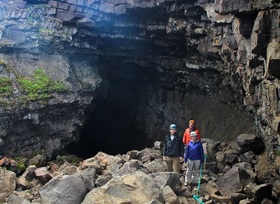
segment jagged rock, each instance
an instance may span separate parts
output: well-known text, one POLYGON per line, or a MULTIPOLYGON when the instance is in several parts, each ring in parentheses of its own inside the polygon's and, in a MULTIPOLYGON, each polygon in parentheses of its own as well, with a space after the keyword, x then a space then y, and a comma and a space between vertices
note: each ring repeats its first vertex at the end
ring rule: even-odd
POLYGON ((240 155, 239 158, 239 162, 248 162, 255 163, 255 154, 251 151, 247 151, 249 152, 245 152, 245 153, 240 155))
POLYGON ((215 182, 211 180, 212 181, 207 182, 207 183, 205 187, 205 189, 209 195, 218 194, 219 191, 217 187, 215 182))
POLYGON ((7 198, 7 204, 31 204, 31 202, 16 195, 12 194, 7 198))
POLYGON ((96 169, 97 172, 103 171, 101 170, 107 167, 105 166, 110 166, 112 164, 116 162, 117 163, 121 161, 122 160, 118 157, 110 155, 107 154, 102 152, 98 152, 94 157, 87 159, 83 161, 79 168, 83 169, 88 167, 92 167, 96 169))
POLYGON ((98 182, 96 180, 96 172, 94 168, 88 167, 90 168, 87 168, 83 170, 80 173, 84 183, 85 183, 86 188, 90 191, 91 190, 95 187, 95 183, 97 186, 98 182))
POLYGON ((228 170, 228 166, 223 163, 217 163, 216 165, 215 163, 215 168, 216 168, 220 171, 216 171, 215 173, 222 172, 224 172, 228 170))
POLYGON ((126 154, 128 155, 130 159, 138 159, 138 157, 139 151, 135 150, 131 150, 133 151, 130 151, 126 154))
POLYGON ((59 172, 59 167, 60 169, 59 165, 53 162, 50 162, 49 167, 51 173, 56 176, 56 173, 59 172))
POLYGON ((218 173, 220 169, 221 169, 224 167, 224 164, 219 163, 217 164, 217 162, 207 162, 206 167, 206 169, 210 169, 209 170, 214 173, 218 173), (220 164, 223 166, 220 168, 219 169, 218 165, 220 164))
POLYGON ((255 153, 255 154, 259 154, 263 152, 264 150, 264 144, 261 138, 260 137, 253 134, 240 134, 237 138, 237 144, 241 147, 241 151, 244 152, 251 151, 255 153))
MULTIPOLYGON (((1 122, 1 135, 5 135, 4 140, 4 146, 2 147, 6 154, 11 155, 15 152, 22 152, 22 155, 35 155, 39 152, 49 158, 53 156, 53 152, 60 149, 68 143, 68 144, 73 140, 68 137, 77 137, 72 134, 74 130, 83 123, 84 117, 83 109, 85 105, 91 103, 92 96, 88 95, 80 96, 74 91, 65 95, 58 94, 48 101, 48 107, 53 107, 52 111, 46 108, 46 104, 41 104, 31 103, 28 110, 22 105, 22 109, 17 109, 10 113, 3 110, 0 118, 1 122), (59 137, 64 138, 65 144, 61 144, 59 137), (81 116, 73 120, 74 115, 79 115, 81 116), (36 132, 29 131, 25 131, 30 128, 36 132), (61 103, 64 103, 63 108, 59 107, 61 103), (22 136, 23 132, 27 132, 23 138, 22 136), (59 122, 55 125, 53 124, 59 119, 59 122), (25 143, 25 147, 18 145, 25 143), (14 133, 10 135, 11 128, 14 133), (64 119, 60 118, 62 114, 65 118, 64 119), (11 124, 10 128, 7 124, 11 124), (18 123, 23 125, 17 125, 18 123), (17 141, 16 143, 11 141, 17 141)), ((70 75, 70 71, 69 60, 63 56, 55 55, 47 55, 35 57, 26 62, 26 59, 29 54, 19 53, 13 56, 1 53, 0 56, 1 60, 5 62, 5 66, 11 66, 10 72, 16 72, 20 76, 31 76, 33 71, 40 68, 57 80, 64 83, 77 90, 80 85, 76 84, 71 85, 67 79, 70 75), (16 62, 11 59, 15 57, 19 60, 16 62), (47 71, 45 68, 51 68, 47 71), (26 67, 23 71, 22 67, 26 67)), ((91 69, 85 70, 87 69, 78 71, 74 81, 79 81, 77 77, 82 77, 82 75, 92 76, 93 78, 84 80, 89 84, 93 83, 95 84, 100 82, 93 79, 97 77, 91 69)), ((20 93, 15 93, 14 99, 12 104, 15 105, 20 102, 15 98, 19 97, 20 93)), ((20 87, 15 87, 15 90, 19 91, 20 87)), ((73 64, 73 66, 77 66, 79 62, 73 64)))
POLYGON ((245 189, 243 189, 246 194, 249 198, 253 198, 254 197, 253 190, 257 185, 256 183, 250 183, 243 188, 245 189))
POLYGON ((128 174, 118 178, 114 178, 106 184, 100 188, 96 188, 91 191, 87 194, 85 198, 82 202, 82 204, 88 204, 93 202, 96 200, 102 201, 104 203, 115 203, 132 202, 136 204, 140 204, 148 202, 154 199, 158 200, 161 202, 163 201, 160 189, 159 187, 153 180, 150 176, 140 171, 138 171, 132 174, 128 174))
POLYGON ((277 168, 274 162, 272 162, 268 155, 265 153, 261 155, 259 155, 257 163, 255 166, 256 180, 259 182, 264 183, 268 182, 272 179, 277 177, 276 168, 277 168))
POLYGON ((113 177, 110 173, 106 173, 100 176, 96 179, 95 184, 99 187, 105 185, 108 181, 112 179, 113 177))
POLYGON ((231 204, 239 204, 240 201, 245 199, 248 197, 244 194, 240 193, 233 193, 229 194, 229 200, 231 204))
POLYGON ((163 146, 163 143, 160 141, 155 141, 154 144, 154 149, 162 150, 163 146))
MULTIPOLYGON (((151 156, 155 153, 151 148, 139 151, 143 155, 134 159, 129 159, 132 151, 122 156, 112 156, 101 152, 95 156, 80 164, 79 168, 69 172, 75 179, 69 177, 70 182, 74 181, 81 185, 81 181, 86 190, 81 192, 91 191, 94 197, 100 199, 105 197, 106 203, 108 199, 111 202, 134 202, 134 196, 122 198, 112 198, 112 192, 118 195, 123 194, 116 189, 124 185, 125 189, 133 191, 139 188, 132 185, 137 185, 135 176, 136 172, 140 172, 140 178, 142 174, 147 176, 152 183, 160 190, 156 200, 163 203, 163 199, 170 199, 175 203, 189 203, 192 199, 193 194, 197 194, 198 187, 193 185, 187 186, 183 186, 184 175, 172 172, 159 172, 153 173, 151 169, 145 167, 145 165, 156 161, 159 166, 166 164, 162 159, 149 160, 143 164, 140 160, 145 156, 151 158, 155 156, 151 156), (101 167, 102 171, 98 172, 101 167)), ((277 196, 277 189, 272 190, 272 184, 264 184, 258 185, 254 182, 256 175, 250 162, 242 162, 240 163, 234 163, 231 169, 230 165, 220 164, 225 166, 222 171, 217 175, 208 169, 202 170, 202 177, 200 181, 200 188, 199 195, 204 203, 224 202, 229 203, 248 202, 244 199, 248 198, 262 202, 270 202, 270 200, 276 200, 277 196)), ((68 177, 60 176, 52 178, 44 187, 40 187, 39 182, 39 178, 33 174, 43 168, 38 168, 30 166, 25 173, 25 177, 32 181, 33 188, 39 188, 44 189, 41 196, 44 203, 46 201, 46 197, 50 196, 53 198, 57 196, 55 192, 48 192, 57 188, 63 189, 70 185, 68 182, 68 177)), ((63 160, 65 162, 59 167, 49 169, 53 175, 62 175, 66 173, 65 168, 74 166, 63 160)), ((235 152, 229 149, 227 143, 220 143, 219 148, 221 153, 228 152, 235 152)), ((145 187, 145 192, 150 191, 150 187, 142 184, 140 186, 139 193, 145 187)), ((20 195, 33 201, 35 197, 29 197, 20 195)), ((92 202, 93 196, 88 196, 90 200, 84 202, 92 202)), ((79 193, 76 197, 79 199, 82 197, 79 193)), ((135 193, 128 192, 124 193, 135 195, 135 193)), ((238 155, 242 153, 238 152, 234 153, 238 155)), ((45 174, 48 170, 45 168, 45 174)), ((57 159, 61 160, 62 156, 57 159)), ((53 164, 58 161, 53 161, 53 164)))
POLYGON ((166 186, 170 186, 173 191, 175 192, 180 179, 179 176, 179 174, 174 172, 158 172, 156 173, 152 173, 151 175, 154 179, 158 186, 162 189, 166 186))
POLYGON ((231 154, 227 154, 225 159, 225 163, 227 164, 231 164, 234 163, 235 159, 236 161, 237 155, 231 154))
POLYGON ((144 148, 146 149, 141 150, 138 155, 138 159, 142 160, 142 156, 143 157, 148 155, 150 158, 150 160, 156 160, 154 159, 162 158, 162 150, 155 148, 144 148))
POLYGON ((248 199, 243 199, 245 200, 242 200, 238 203, 241 204, 253 204, 256 202, 248 199))
POLYGON ((280 117, 278 116, 276 116, 272 122, 272 127, 276 132, 280 132, 280 117))
POLYGON ((220 163, 224 162, 225 158, 225 154, 222 152, 218 152, 217 151, 215 160, 220 163))
POLYGON ((36 171, 36 166, 32 165, 28 167, 27 168, 23 174, 18 178, 17 183, 18 186, 24 189, 29 188, 33 187, 30 185, 32 184, 31 182, 36 176, 35 169, 36 171))
POLYGON ((273 188, 277 195, 280 195, 280 179, 278 178, 273 184, 273 188))
POLYGON ((65 162, 64 164, 59 167, 59 170, 62 174, 67 175, 72 175, 76 173, 78 168, 70 163, 69 162, 65 162))
MULTIPOLYGON (((231 23, 233 19, 233 16, 229 15, 221 15, 213 10, 215 9, 213 5, 209 4, 206 4, 205 7, 206 13, 207 11, 207 16, 210 21, 214 23, 231 23)), ((236 47, 236 43, 235 43, 233 38, 232 41, 234 43, 230 43, 231 45, 235 44, 235 45, 233 46, 229 46, 232 47, 236 47)), ((231 40, 226 41, 228 42, 231 41, 231 40)))
MULTIPOLYGON (((212 179, 210 180, 217 181, 218 177, 218 175, 217 175, 213 172, 210 170, 209 170, 206 168, 207 169, 206 172, 210 177, 212 179)), ((204 171, 203 169, 203 174, 205 174, 204 171)))
POLYGON ((5 202, 7 197, 15 190, 16 186, 16 174, 14 172, 3 169, 5 168, 0 167, 0 187, 1 185, 0 192, 0 202, 5 202))
POLYGON ((42 199, 43 203, 48 203, 53 204, 58 202, 63 204, 76 203, 81 203, 87 192, 87 189, 85 184, 82 179, 81 175, 77 174, 73 175, 67 175, 54 178, 41 188, 40 187, 39 193, 42 199), (67 192, 67 194, 64 193, 67 192))
POLYGON ((40 183, 44 185, 45 184, 50 180, 52 179, 52 177, 49 173, 46 167, 42 167, 38 168, 34 170, 35 174, 35 178, 37 178, 40 183))
POLYGON ((277 71, 279 69, 277 69, 280 59, 280 44, 278 40, 274 39, 273 41, 268 44, 267 49, 267 62, 268 72, 279 79, 280 77, 280 76, 277 71))
POLYGON ((253 193, 257 199, 258 202, 262 202, 264 198, 271 199, 272 197, 272 186, 273 188, 272 184, 259 184, 261 185, 256 185, 252 190, 253 193))
POLYGON ((163 172, 167 170, 166 164, 165 166, 161 161, 155 160, 153 161, 144 163, 143 166, 147 168, 151 173, 158 172, 163 172))
POLYGON ((247 162, 240 162, 242 163, 237 163, 233 165, 236 166, 240 167, 246 171, 254 181, 254 178, 255 180, 256 174, 253 169, 251 164, 247 162))
POLYGON ((251 1, 241 0, 233 2, 234 1, 226 0, 223 0, 219 1, 215 1, 218 2, 218 5, 216 5, 216 11, 221 14, 235 13, 239 13, 251 11, 251 1))
POLYGON ((150 201, 143 204, 161 204, 163 203, 157 200, 154 199, 150 201))
MULTIPOLYGON (((265 52, 266 48, 264 45, 264 41, 265 43, 268 39, 267 32, 269 29, 270 28, 265 25, 269 25, 268 20, 269 22, 269 13, 265 11, 260 11, 257 16, 252 30, 251 41, 252 51, 253 53, 258 55, 265 56, 265 52)), ((253 67, 255 67, 261 63, 261 61, 260 61, 256 64, 250 65, 253 67)))
POLYGON ((141 159, 142 162, 145 163, 152 160, 152 158, 151 157, 147 155, 143 155, 141 159))
POLYGON ((212 198, 215 202, 220 203, 228 203, 229 201, 229 197, 227 196, 223 196, 214 194, 210 196, 212 197, 212 198))
POLYGON ((164 201, 166 203, 175 204, 179 204, 179 200, 177 196, 170 187, 171 186, 166 185, 168 186, 165 186, 162 190, 164 201))
POLYGON ((119 170, 117 174, 118 176, 122 176, 126 174, 128 174, 134 172, 138 170, 140 170, 146 173, 149 173, 149 171, 143 167, 141 162, 137 160, 130 160, 132 161, 128 161, 125 163, 123 165, 119 170))
POLYGON ((273 204, 274 202, 273 201, 266 198, 264 198, 261 202, 261 204, 273 204))
POLYGON ((227 165, 220 163, 216 166, 219 166, 217 167, 221 169, 221 172, 225 173, 231 169, 231 166, 229 165, 227 165))
POLYGON ((46 164, 47 159, 45 155, 36 155, 36 156, 29 160, 29 166, 31 165, 35 165, 37 167, 41 167, 46 164))
POLYGON ((119 162, 121 161, 119 160, 115 160, 111 165, 107 166, 106 171, 107 171, 112 175, 117 175, 119 170, 122 166, 124 163, 124 161, 119 162))
POLYGON ((219 190, 223 196, 226 196, 230 194, 230 193, 234 193, 241 192, 242 189, 249 183, 253 181, 249 174, 243 169, 239 167, 232 167, 231 169, 218 179, 217 183, 216 183, 219 190), (232 185, 227 185, 230 183, 232 185))

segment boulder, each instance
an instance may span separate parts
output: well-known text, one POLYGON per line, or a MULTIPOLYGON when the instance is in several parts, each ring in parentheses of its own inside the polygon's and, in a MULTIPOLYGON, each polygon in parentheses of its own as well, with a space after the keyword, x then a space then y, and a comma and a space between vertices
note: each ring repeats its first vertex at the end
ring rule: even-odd
POLYGON ((220 0, 222 1, 217 1, 215 2, 219 3, 216 7, 216 11, 221 14, 229 14, 246 12, 251 11, 251 6, 252 2, 251 1, 241 0, 236 1, 226 0, 220 0))
POLYGON ((37 178, 40 183, 44 185, 45 184, 50 180, 52 179, 52 177, 48 171, 47 167, 42 167, 35 169, 35 178, 37 178))
POLYGON ((36 179, 36 172, 35 174, 36 166, 32 165, 30 167, 29 165, 22 175, 18 178, 17 183, 18 187, 21 187, 23 189, 31 188, 32 186, 31 182, 35 177, 36 179))
POLYGON ((91 204, 97 201, 103 203, 127 203, 142 204, 150 201, 154 199, 162 202, 163 200, 160 187, 156 183, 152 178, 152 177, 140 171, 131 174, 127 174, 118 178, 114 178, 107 183, 103 186, 99 188, 95 188, 87 194, 81 204, 91 204))
POLYGON ((243 169, 239 167, 235 166, 236 167, 232 167, 230 170, 220 177, 216 183, 219 190, 222 195, 225 196, 229 195, 231 193, 236 193, 241 192, 244 187, 249 183, 252 182, 252 179, 248 173, 243 169))
POLYGON ((255 196, 256 197, 258 202, 262 202, 264 198, 265 199, 271 199, 272 197, 272 188, 273 188, 272 184, 259 184, 261 185, 256 185, 253 189, 253 191, 252 191, 255 196))
POLYGON ((0 167, 0 187, 1 185, 0 192, 0 202, 5 202, 7 197, 15 190, 16 186, 16 174, 14 172, 6 170, 6 169, 0 167))
POLYGON ((162 189, 166 186, 170 186, 175 193, 177 185, 179 184, 180 180, 179 174, 175 172, 158 172, 156 173, 152 173, 151 175, 158 186, 162 189))
POLYGON ((81 175, 77 174, 73 175, 67 175, 56 177, 51 180, 45 185, 41 188, 39 189, 39 193, 42 199, 43 203, 53 204, 57 203, 64 204, 70 204, 68 203, 76 204, 80 204, 87 192, 87 188, 85 184, 81 175))
POLYGON ((239 204, 240 201, 245 199, 248 197, 244 194, 240 193, 233 193, 229 194, 229 199, 231 204, 239 204))
POLYGON ((98 187, 105 185, 107 182, 113 178, 112 174, 111 174, 107 172, 108 173, 105 173, 101 175, 96 179, 95 183, 97 186, 98 187))
POLYGON ((253 134, 239 134, 237 138, 237 143, 240 147, 241 148, 241 152, 244 152, 251 151, 258 155, 262 153, 264 150, 264 146, 265 148, 263 141, 260 137, 253 134))
POLYGON ((278 71, 280 60, 280 45, 279 40, 275 39, 267 45, 267 62, 268 72, 272 75, 278 78, 279 80, 280 76, 279 71, 278 71))
POLYGON ((148 162, 143 164, 143 166, 147 168, 151 173, 158 172, 162 172, 167 170, 166 165, 162 163, 162 162, 158 160, 153 160, 155 161, 148 162))
POLYGON ((165 186, 162 191, 163 193, 164 202, 166 203, 175 204, 179 204, 179 201, 177 196, 170 187, 171 186, 165 186))
POLYGON ((278 177, 277 171, 277 167, 268 154, 269 153, 264 153, 260 155, 259 155, 257 163, 255 166, 256 180, 261 183, 267 183, 271 181, 273 178, 273 180, 278 177))
POLYGON ((31 204, 31 202, 26 199, 25 199, 13 194, 11 194, 7 199, 7 204, 31 204))
POLYGON ((82 178, 88 191, 92 190, 95 186, 96 176, 96 172, 94 168, 87 168, 85 169, 81 171, 83 172, 80 172, 82 178))

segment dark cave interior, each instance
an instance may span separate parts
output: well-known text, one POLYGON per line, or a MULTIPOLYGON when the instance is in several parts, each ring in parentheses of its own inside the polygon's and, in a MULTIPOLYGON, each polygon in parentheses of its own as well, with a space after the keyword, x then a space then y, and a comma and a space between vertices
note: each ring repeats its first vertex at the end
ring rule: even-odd
POLYGON ((111 82, 107 97, 103 100, 97 103, 95 108, 82 131, 78 142, 74 142, 67 146, 66 151, 84 159, 87 158, 92 157, 100 151, 113 155, 124 154, 131 150, 140 150, 153 145, 153 141, 147 139, 144 133, 139 129, 135 120, 135 117, 137 113, 137 104, 141 96, 142 82, 134 79, 119 79, 111 82))

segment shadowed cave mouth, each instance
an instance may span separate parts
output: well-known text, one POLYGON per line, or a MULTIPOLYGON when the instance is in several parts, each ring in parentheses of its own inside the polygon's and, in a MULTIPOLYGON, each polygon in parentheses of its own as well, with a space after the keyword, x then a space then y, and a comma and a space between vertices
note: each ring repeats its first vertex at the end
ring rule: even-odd
POLYGON ((87 123, 81 133, 80 141, 71 143, 66 149, 66 151, 84 159, 94 156, 97 152, 101 151, 111 155, 124 154, 131 150, 141 150, 147 147, 152 147, 153 141, 147 139, 144 133, 139 128, 135 120, 137 112, 137 106, 140 100, 143 82, 130 78, 132 79, 118 79, 110 82, 110 87, 107 96, 104 100, 98 102, 87 123))

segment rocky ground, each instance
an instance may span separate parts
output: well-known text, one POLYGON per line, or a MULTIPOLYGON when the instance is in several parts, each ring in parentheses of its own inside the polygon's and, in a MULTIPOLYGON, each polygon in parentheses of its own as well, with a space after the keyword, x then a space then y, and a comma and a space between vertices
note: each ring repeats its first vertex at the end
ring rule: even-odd
POLYGON ((203 143, 207 158, 202 173, 200 182, 186 186, 183 185, 184 177, 187 166, 182 164, 181 173, 166 172, 166 165, 162 159, 161 150, 162 146, 160 141, 155 142, 153 148, 146 148, 140 151, 132 150, 123 155, 109 155, 103 152, 99 152, 95 156, 82 161, 73 155, 59 156, 55 160, 44 165, 44 157, 38 155, 28 162, 28 167, 24 170, 19 171, 18 166, 15 161, 10 160, 10 165, 0 168, 0 183, 2 187, 0 191, 1 202, 9 204, 48 203, 82 204, 93 203, 110 203, 157 204, 164 203, 181 204, 193 203, 196 199, 204 203, 263 203, 277 203, 280 192, 279 166, 266 159, 263 142, 258 136, 251 134, 240 134, 235 142, 230 144, 203 138, 203 143))

